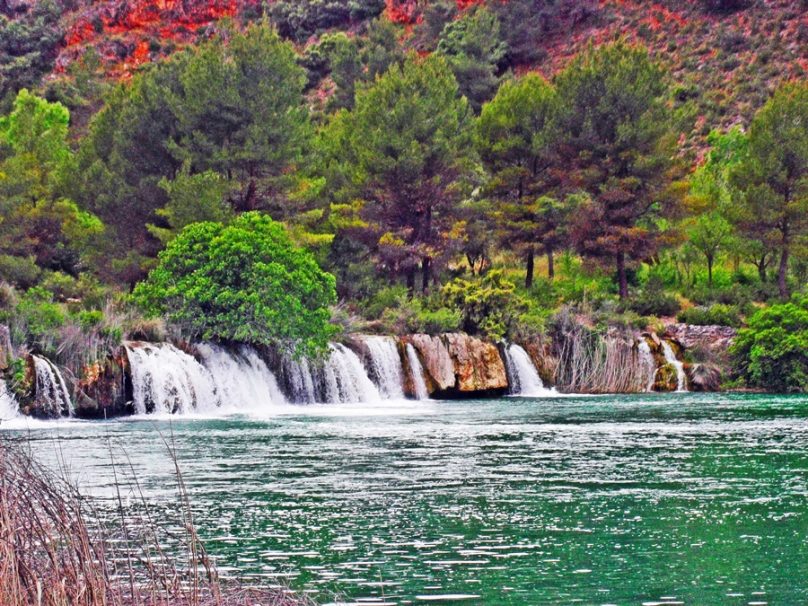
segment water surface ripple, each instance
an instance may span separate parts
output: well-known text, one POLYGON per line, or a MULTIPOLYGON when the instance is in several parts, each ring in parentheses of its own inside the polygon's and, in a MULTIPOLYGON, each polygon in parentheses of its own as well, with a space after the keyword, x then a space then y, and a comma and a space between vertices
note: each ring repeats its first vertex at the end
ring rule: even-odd
POLYGON ((175 445, 201 533, 226 575, 245 575, 311 592, 323 603, 524 605, 529 604, 808 604, 808 399, 803 397, 680 395, 543 399, 518 398, 454 403, 406 403, 359 407, 345 405, 285 408, 263 418, 242 417, 74 423, 29 432, 41 456, 55 462, 57 448, 85 489, 102 498, 113 510, 112 471, 106 440, 126 452, 138 474, 148 502, 170 518, 178 506, 171 468, 160 434, 175 445))

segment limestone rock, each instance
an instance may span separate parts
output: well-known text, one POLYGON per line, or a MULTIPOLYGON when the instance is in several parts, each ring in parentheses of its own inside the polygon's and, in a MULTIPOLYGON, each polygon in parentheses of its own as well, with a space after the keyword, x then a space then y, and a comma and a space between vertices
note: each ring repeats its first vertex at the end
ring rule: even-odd
POLYGON ((696 364, 684 367, 688 377, 688 382, 692 391, 705 392, 715 392, 720 390, 722 375, 720 369, 714 366, 705 364, 696 364))
POLYGON ((105 358, 87 366, 83 370, 78 385, 75 407, 75 413, 78 417, 87 418, 109 418, 133 414, 134 409, 126 393, 128 366, 128 359, 124 348, 120 348, 105 358))
POLYGON ((504 390, 508 388, 506 369, 498 348, 494 344, 459 333, 450 333, 442 336, 454 364, 454 373, 457 379, 456 389, 461 393, 486 392, 504 390))
POLYGON ((421 334, 414 334, 404 338, 405 343, 411 343, 418 353, 428 377, 428 385, 431 381, 435 391, 446 391, 454 388, 456 384, 455 370, 453 361, 446 346, 440 337, 421 334))
POLYGON ((724 355, 734 340, 737 333, 736 329, 731 327, 714 325, 708 326, 701 326, 677 323, 666 326, 665 337, 675 341, 687 350, 701 350, 716 355, 724 355))
POLYGON ((13 358, 13 351, 10 336, 10 332, 8 326, 0 325, 0 371, 6 370, 9 366, 13 358))

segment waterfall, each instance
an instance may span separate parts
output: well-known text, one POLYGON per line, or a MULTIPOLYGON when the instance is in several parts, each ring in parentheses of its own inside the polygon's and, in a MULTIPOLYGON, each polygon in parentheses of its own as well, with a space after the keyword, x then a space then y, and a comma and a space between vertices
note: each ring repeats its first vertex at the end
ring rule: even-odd
POLYGON ((670 364, 675 368, 677 375, 677 392, 683 392, 687 391, 686 386, 686 376, 683 363, 678 360, 673 349, 668 341, 662 340, 662 348, 666 362, 670 364))
POLYGON ((641 374, 645 379, 642 385, 645 391, 649 392, 653 391, 653 387, 656 375, 657 368, 655 359, 648 343, 644 338, 640 338, 638 345, 638 351, 641 374))
POLYGON ((211 375, 218 398, 222 406, 235 409, 259 409, 276 404, 285 404, 286 400, 278 385, 276 378, 255 350, 247 346, 242 346, 235 353, 213 343, 201 343, 196 348, 202 359, 202 363, 211 375))
POLYGON ((313 403, 317 401, 317 396, 315 388, 315 381, 309 363, 305 358, 298 360, 294 360, 290 358, 286 358, 283 362, 283 372, 286 378, 286 385, 292 401, 298 403, 313 403))
POLYGON ((19 411, 18 404, 12 393, 8 389, 5 381, 0 379, 0 428, 2 425, 3 421, 7 421, 15 418, 19 416, 19 411))
POLYGON ((368 376, 362 363, 357 355, 342 344, 332 344, 330 356, 323 369, 326 379, 326 394, 328 402, 361 402, 378 401, 380 397, 379 391, 368 376))
POLYGON ((428 399, 429 395, 428 389, 424 377, 424 371, 417 353, 413 345, 408 343, 405 348, 411 372, 416 399, 421 400, 428 399))
POLYGON ((216 390, 216 386, 211 373, 194 358, 169 344, 144 344, 126 344, 131 372, 134 405, 137 415, 152 412, 185 413, 216 408, 220 403, 216 390))
POLYGON ((372 336, 363 338, 369 351, 371 371, 382 396, 389 399, 400 399, 404 397, 403 388, 403 368, 396 341, 393 337, 372 336))
POLYGON ((61 373, 55 365, 45 358, 36 355, 32 355, 36 380, 35 393, 41 408, 49 417, 73 416, 73 406, 69 391, 61 373))
POLYGON ((510 391, 512 395, 533 396, 551 395, 552 391, 545 388, 536 368, 527 352, 520 346, 516 344, 511 344, 503 347, 507 372, 510 384, 510 391))
POLYGON ((377 401, 381 399, 379 391, 369 377, 360 359, 353 351, 341 344, 329 344, 329 356, 320 363, 311 363, 305 359, 295 360, 287 357, 282 364, 285 385, 292 401, 299 403, 352 403, 377 401))

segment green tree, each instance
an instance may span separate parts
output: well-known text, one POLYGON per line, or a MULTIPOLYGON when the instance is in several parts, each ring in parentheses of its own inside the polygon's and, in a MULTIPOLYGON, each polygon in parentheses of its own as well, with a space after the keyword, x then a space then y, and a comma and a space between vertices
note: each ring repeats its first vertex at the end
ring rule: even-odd
POLYGON ((399 32, 395 25, 384 19, 378 19, 369 23, 366 36, 349 38, 345 33, 334 34, 330 39, 333 50, 329 54, 331 76, 338 88, 329 102, 329 106, 334 109, 353 108, 357 85, 372 82, 380 75, 384 73, 393 65, 402 63, 405 55, 398 38, 399 32))
POLYGON ((168 204, 167 191, 159 185, 163 179, 174 180, 187 162, 190 175, 214 170, 233 185, 228 201, 235 210, 269 209, 277 218, 285 217, 284 193, 290 186, 310 133, 308 113, 302 97, 306 81, 304 70, 297 65, 295 50, 281 39, 265 22, 253 25, 244 33, 232 34, 227 43, 215 39, 154 66, 109 94, 104 107, 94 119, 80 151, 81 182, 77 185, 82 201, 114 228, 108 257, 118 260, 119 268, 111 274, 131 283, 140 278, 143 260, 154 255, 159 246, 145 226, 155 222, 155 212, 168 204), (120 250, 133 251, 122 260, 120 250))
POLYGON ((457 80, 460 92, 468 99, 472 108, 478 113, 484 103, 492 98, 499 84, 498 65, 504 56, 506 49, 505 43, 501 40, 499 20, 496 15, 481 5, 464 13, 461 18, 448 23, 441 34, 437 51, 445 56, 457 80))
MULTIPOLYGON (((83 211, 71 200, 65 196, 65 183, 69 174, 74 171, 74 159, 68 143, 69 111, 59 103, 50 103, 22 89, 16 97, 12 112, 0 120, 0 253, 12 257, 18 257, 20 265, 30 265, 30 259, 41 269, 60 271, 76 276, 80 270, 81 252, 89 252, 92 237, 102 231, 103 227, 96 217, 83 211)), ((25 271, 23 282, 31 282, 33 278, 30 271, 25 271)))
POLYGON ((498 201, 498 209, 495 215, 503 239, 510 248, 525 256, 527 268, 525 281, 527 288, 532 285, 534 274, 534 256, 537 251, 544 251, 548 256, 548 267, 552 267, 552 254, 562 243, 556 236, 560 235, 562 207, 541 196, 550 192, 557 183, 552 170, 556 158, 553 148, 552 118, 555 111, 556 95, 552 86, 539 75, 531 74, 519 79, 503 83, 493 100, 485 104, 476 125, 476 146, 490 176, 486 186, 487 193, 498 201))
POLYGON ((339 197, 349 202, 354 196, 358 201, 335 210, 348 211, 356 215, 350 222, 351 229, 373 249, 380 267, 395 275, 405 273, 410 290, 414 289, 417 266, 422 268, 424 291, 429 287, 433 264, 445 258, 460 237, 455 231, 454 211, 470 161, 470 114, 466 100, 458 95, 457 83, 444 59, 436 54, 423 60, 411 54, 402 67, 394 66, 371 86, 357 91, 355 110, 336 114, 322 135, 321 148, 328 159, 324 164, 332 192, 339 190, 339 197))
POLYGON ((480 334, 492 340, 499 340, 505 337, 524 306, 523 302, 515 294, 515 285, 505 278, 501 270, 492 270, 483 276, 472 280, 458 278, 443 286, 441 293, 446 305, 460 310, 462 319, 462 329, 471 334, 480 334))
POLYGON ((738 193, 736 209, 738 222, 742 229, 765 247, 774 241, 779 252, 778 287, 782 298, 788 298, 788 271, 792 252, 808 235, 808 128, 805 123, 808 112, 808 84, 798 83, 782 86, 756 115, 751 124, 749 133, 748 152, 731 173, 731 182, 738 193))
POLYGON ((5 14, 0 14, 0 99, 3 111, 8 109, 19 89, 36 87, 44 74, 51 70, 64 32, 60 22, 64 10, 53 0, 42 0, 34 3, 14 3, 19 6, 9 8, 7 3, 3 3, 0 8, 5 14), (14 14, 19 12, 22 7, 22 14, 14 14))
POLYGON ((199 222, 208 222, 227 223, 233 214, 231 207, 225 201, 231 186, 219 173, 209 170, 191 175, 187 162, 181 173, 173 180, 162 179, 159 186, 167 192, 168 202, 164 208, 157 210, 156 214, 164 220, 167 226, 147 225, 149 232, 165 244, 175 237, 186 225, 199 222))
POLYGON ((334 333, 329 308, 336 300, 334 276, 322 271, 311 254, 293 245, 282 225, 257 211, 240 215, 229 225, 208 222, 189 225, 160 253, 158 266, 135 288, 134 297, 148 314, 164 316, 192 337, 267 345, 300 355, 318 355, 326 350, 328 340, 334 333))
POLYGON ((574 236, 580 251, 589 256, 614 259, 621 299, 628 296, 627 264, 632 260, 648 258, 659 248, 661 233, 658 218, 673 209, 676 198, 664 195, 671 179, 674 137, 669 136, 666 75, 659 65, 651 60, 646 49, 621 42, 587 50, 558 75, 555 82, 559 97, 558 127, 564 138, 561 146, 571 182, 589 193, 589 200, 576 215, 574 236))
POLYGON ((717 211, 712 211, 698 216, 688 231, 688 237, 690 244, 696 248, 706 259, 708 271, 708 286, 713 287, 713 267, 718 253, 732 242, 733 229, 730 223, 717 211))
POLYGON ((792 391, 808 392, 808 296, 802 295, 787 303, 778 304, 758 311, 748 319, 748 327, 739 331, 731 350, 736 362, 736 370, 749 384, 781 392, 792 391))

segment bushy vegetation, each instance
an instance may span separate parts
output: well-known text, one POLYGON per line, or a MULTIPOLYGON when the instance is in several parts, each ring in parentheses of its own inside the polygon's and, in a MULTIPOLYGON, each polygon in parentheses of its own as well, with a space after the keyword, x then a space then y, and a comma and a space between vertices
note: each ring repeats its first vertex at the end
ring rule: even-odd
MULTIPOLYGON (((642 44, 624 39, 584 49, 547 79, 535 73, 514 75, 537 35, 554 36, 585 21, 598 23, 605 9, 595 2, 488 2, 463 11, 453 1, 420 6, 410 31, 379 15, 384 2, 272 2, 269 17, 242 29, 228 25, 103 93, 91 122, 73 120, 66 106, 15 84, 13 100, 0 125, 0 276, 16 294, 4 312, 18 343, 40 351, 65 351, 64 334, 85 332, 103 339, 155 332, 165 319, 168 329, 188 337, 246 341, 307 354, 320 353, 333 332, 328 311, 338 300, 342 323, 398 332, 466 330, 495 340, 547 331, 560 310, 595 327, 645 328, 658 318, 741 327, 757 310, 804 291, 808 276, 808 130, 808 86, 799 81, 779 87, 758 109, 747 130, 703 128, 707 143, 703 160, 695 161, 686 145, 690 101, 700 94, 681 72, 672 75, 642 44), (140 321, 130 305, 133 298, 152 319, 140 321)), ((725 35, 721 53, 745 44, 725 35)))
POLYGON ((283 351, 316 356, 324 351, 333 332, 328 306, 336 302, 334 277, 322 271, 311 254, 293 246, 282 225, 259 213, 245 213, 226 226, 220 223, 195 223, 183 229, 160 254, 158 264, 135 290, 135 298, 149 314, 166 317, 191 337, 276 346, 283 351))
POLYGON ((750 385, 781 392, 788 391, 808 391, 808 307, 808 297, 804 295, 786 303, 775 304, 766 309, 760 310, 749 318, 747 327, 740 331, 731 352, 736 358, 739 375, 750 385))

